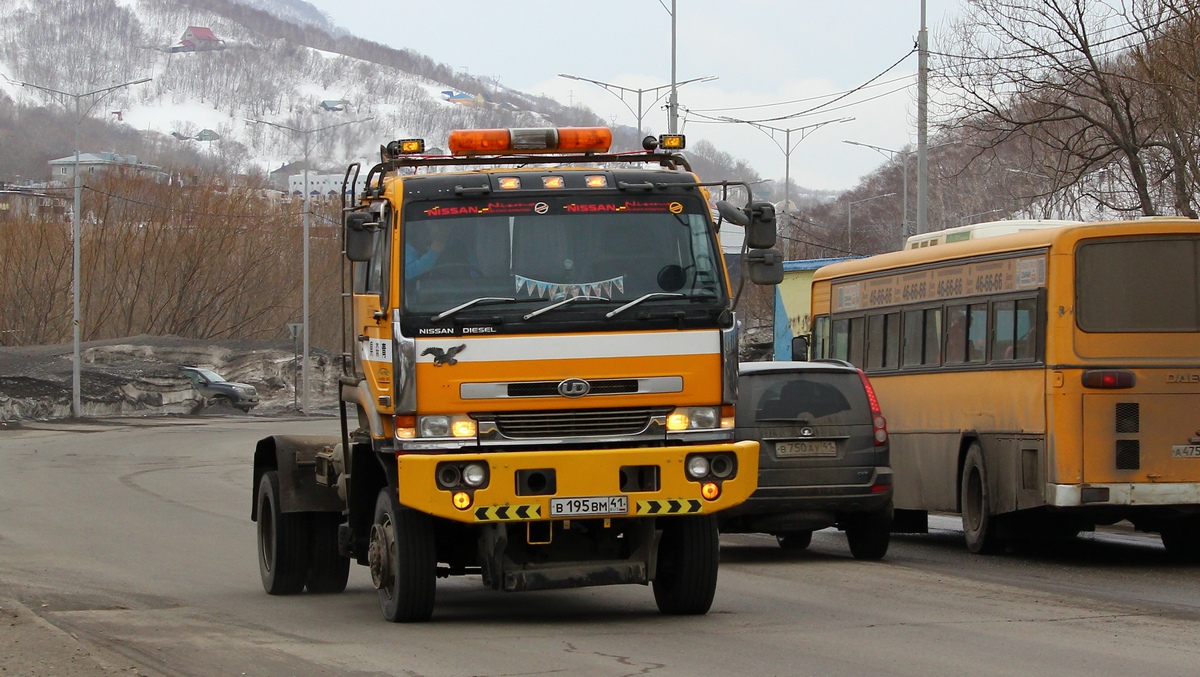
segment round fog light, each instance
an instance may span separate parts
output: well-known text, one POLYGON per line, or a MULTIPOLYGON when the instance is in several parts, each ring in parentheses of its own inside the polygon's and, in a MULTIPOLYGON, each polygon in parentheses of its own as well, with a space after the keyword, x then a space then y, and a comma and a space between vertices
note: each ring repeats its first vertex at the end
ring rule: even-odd
POLYGON ((701 491, 702 496, 707 500, 712 501, 719 497, 721 489, 717 483, 711 482, 706 482, 702 484, 701 491))
POLYGON ((471 506, 472 502, 472 497, 468 492, 460 491, 453 494, 453 503, 456 508, 460 510, 465 510, 471 506))
POLYGON ((438 468, 437 473, 437 482, 444 488, 452 488, 458 485, 461 478, 461 474, 459 470, 455 465, 447 464, 438 468))
POLYGON ((481 464, 473 463, 464 467, 462 472, 463 480, 469 487, 478 487, 482 485, 486 479, 486 470, 481 464))
POLYGON ((709 460, 703 456, 693 456, 687 460, 687 474, 694 479, 700 479, 707 475, 709 471, 709 460))

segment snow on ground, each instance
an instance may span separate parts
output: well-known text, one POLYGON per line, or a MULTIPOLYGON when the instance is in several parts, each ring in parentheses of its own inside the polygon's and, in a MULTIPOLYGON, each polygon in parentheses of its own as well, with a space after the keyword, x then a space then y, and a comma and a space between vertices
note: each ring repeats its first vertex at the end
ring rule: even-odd
POLYGON ((172 102, 168 93, 147 104, 137 104, 123 111, 124 122, 129 126, 142 130, 150 130, 168 134, 174 131, 180 131, 188 123, 195 127, 193 134, 205 128, 216 129, 223 125, 230 125, 241 121, 227 114, 215 109, 209 104, 194 101, 172 102))

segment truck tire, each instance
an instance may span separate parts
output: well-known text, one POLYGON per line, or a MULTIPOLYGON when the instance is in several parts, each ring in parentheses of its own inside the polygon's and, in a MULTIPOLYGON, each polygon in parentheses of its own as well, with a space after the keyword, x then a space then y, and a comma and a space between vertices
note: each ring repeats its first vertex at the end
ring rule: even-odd
POLYGON ((657 570, 653 585, 654 598, 661 613, 673 615, 698 615, 708 613, 715 594, 719 561, 719 537, 716 519, 710 515, 697 515, 662 519, 662 536, 659 544, 657 570))
POLYGON ((886 508, 874 513, 868 513, 850 516, 845 526, 845 531, 849 548, 853 557, 862 560, 880 560, 886 555, 890 542, 892 515, 892 507, 890 503, 886 508))
POLYGON ((963 528, 967 547, 974 554, 994 554, 1000 550, 1001 543, 996 533, 997 516, 991 512, 991 499, 987 473, 981 448, 978 442, 972 442, 964 460, 961 482, 961 512, 963 528))
POLYGON ((257 513, 257 537, 260 574, 265 591, 273 595, 288 595, 300 593, 304 589, 310 561, 311 535, 309 515, 305 513, 281 513, 280 508, 280 487, 277 470, 263 473, 259 487, 257 513))
POLYGON ((437 563, 433 525, 429 515, 399 506, 394 489, 382 489, 377 499, 368 555, 373 582, 376 586, 381 610, 385 618, 391 622, 418 622, 427 620, 431 617, 434 605, 437 563))
POLYGON ((340 554, 338 544, 338 530, 343 518, 339 513, 311 513, 311 560, 306 582, 306 587, 309 593, 319 594, 340 593, 344 591, 347 584, 351 559, 340 554))

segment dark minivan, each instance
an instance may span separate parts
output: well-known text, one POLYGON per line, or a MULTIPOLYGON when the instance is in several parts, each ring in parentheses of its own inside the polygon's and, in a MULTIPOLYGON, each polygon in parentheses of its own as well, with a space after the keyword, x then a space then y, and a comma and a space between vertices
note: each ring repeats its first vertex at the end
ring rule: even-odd
POLYGON ((721 532, 728 533, 768 533, 776 536, 781 547, 801 550, 809 545, 813 531, 833 526, 845 531, 852 556, 859 559, 880 559, 887 553, 893 512, 893 488, 886 423, 867 377, 851 364, 837 360, 818 360, 810 362, 748 362, 740 364, 735 425, 737 439, 760 441, 759 487, 745 504, 719 514, 721 532))

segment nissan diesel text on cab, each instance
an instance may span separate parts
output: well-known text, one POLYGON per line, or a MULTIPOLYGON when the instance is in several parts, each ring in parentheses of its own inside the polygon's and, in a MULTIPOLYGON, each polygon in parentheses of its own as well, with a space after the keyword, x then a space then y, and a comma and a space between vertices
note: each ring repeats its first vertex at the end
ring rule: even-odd
MULTIPOLYGON (((276 435, 259 441, 254 458, 254 504, 262 580, 267 593, 339 592, 345 588, 350 558, 369 567, 383 614, 390 621, 422 621, 432 616, 436 577, 474 574, 495 590, 522 591, 627 583, 652 584, 657 607, 667 614, 704 614, 710 608, 718 576, 718 532, 713 514, 743 502, 757 486, 758 443, 733 441, 738 357, 733 302, 706 188, 691 172, 682 154, 683 136, 646 137, 644 151, 610 154, 611 132, 606 127, 453 131, 449 138, 450 155, 425 155, 423 140, 392 141, 366 177, 364 195, 354 196, 359 166, 346 169, 343 242, 351 270, 346 294, 346 372, 340 383, 341 437, 319 438, 276 435)), ((783 274, 771 205, 751 202, 744 209, 720 200, 720 215, 746 228, 747 274, 755 284, 777 284, 783 274)))

